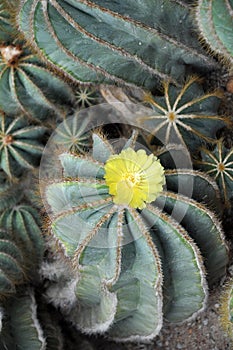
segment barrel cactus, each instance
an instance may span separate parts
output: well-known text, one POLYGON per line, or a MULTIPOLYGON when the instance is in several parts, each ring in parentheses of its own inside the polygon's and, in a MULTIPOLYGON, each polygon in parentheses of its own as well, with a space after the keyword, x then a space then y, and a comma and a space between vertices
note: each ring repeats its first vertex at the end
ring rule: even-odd
POLYGON ((165 2, 161 0, 153 1, 117 1, 111 2, 103 0, 99 1, 91 1, 53 0, 39 1, 35 4, 32 0, 23 0, 16 19, 20 30, 33 48, 58 70, 74 81, 84 82, 101 83, 115 82, 133 85, 143 86, 149 89, 156 87, 158 79, 169 79, 175 81, 181 81, 186 73, 193 67, 200 73, 216 68, 216 62, 206 55, 195 33, 189 8, 185 2, 170 0, 165 2), (169 13, 173 13, 172 18, 169 13))
MULTIPOLYGON (((116 153, 109 142, 97 134, 93 134, 93 150, 91 156, 82 156, 66 152, 59 156, 63 169, 63 179, 55 179, 44 187, 45 199, 49 208, 50 221, 48 228, 60 255, 52 264, 44 266, 42 275, 52 281, 46 292, 47 299, 60 308, 66 317, 79 329, 88 333, 106 333, 109 337, 122 341, 148 340, 156 336, 161 329, 163 316, 171 322, 179 322, 192 317, 206 307, 207 294, 206 269, 208 272, 207 279, 212 286, 224 273, 228 259, 228 255, 220 223, 213 213, 206 206, 176 191, 186 185, 188 180, 194 180, 195 191, 197 198, 200 182, 206 190, 206 196, 216 190, 205 176, 190 170, 184 170, 166 173, 159 160, 153 154, 147 155, 144 149, 134 150, 134 138, 127 141, 121 152, 116 153)), ((199 193, 199 198, 203 198, 203 193, 199 193)))
POLYGON ((20 176, 25 169, 32 169, 39 164, 39 160, 44 147, 42 142, 42 138, 47 128, 40 126, 35 126, 29 125, 27 119, 23 116, 16 118, 4 115, 2 112, 0 115, 0 166, 10 178, 20 176))
POLYGON ((47 119, 49 115, 63 115, 74 97, 71 88, 64 82, 50 72, 37 56, 33 55, 31 51, 27 48, 24 42, 14 43, 10 43, 0 42, 0 109, 8 114, 15 115, 23 113, 30 118, 38 121, 47 119))
POLYGON ((154 111, 147 116, 139 117, 136 120, 139 125, 152 131, 152 135, 155 135, 163 144, 178 143, 188 147, 191 151, 195 151, 202 141, 208 141, 212 142, 216 135, 216 131, 224 126, 228 122, 227 118, 217 115, 218 106, 220 101, 221 93, 217 91, 213 91, 205 94, 197 77, 191 77, 186 82, 182 88, 178 88, 166 81, 163 83, 164 87, 164 96, 160 97, 154 97, 150 94, 145 94, 144 101, 148 103, 154 111))
POLYGON ((198 0, 196 8, 196 19, 201 35, 202 40, 204 41, 213 52, 218 54, 224 61, 232 66, 233 62, 233 45, 232 40, 233 20, 232 13, 233 9, 233 5, 231 0, 198 0))

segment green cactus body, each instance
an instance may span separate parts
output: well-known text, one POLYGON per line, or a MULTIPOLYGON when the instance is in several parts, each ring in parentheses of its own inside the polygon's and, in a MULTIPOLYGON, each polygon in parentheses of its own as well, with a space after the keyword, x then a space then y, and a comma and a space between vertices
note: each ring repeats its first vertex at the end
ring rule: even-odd
POLYGON ((232 39, 233 23, 233 5, 232 0, 199 0, 196 9, 196 20, 200 31, 201 37, 213 52, 219 54, 219 56, 232 65, 233 63, 233 43, 232 39))
POLYGON ((179 1, 170 0, 165 2, 161 0, 155 2, 145 1, 116 1, 112 3, 108 1, 90 1, 82 0, 78 1, 68 0, 64 1, 58 0, 42 1, 24 0, 22 4, 17 20, 20 29, 30 44, 60 70, 75 81, 105 83, 112 81, 142 86, 151 89, 156 86, 157 79, 181 80, 192 64, 200 73, 212 68, 217 65, 206 56, 194 34, 193 26, 188 7, 179 1))
POLYGON ((8 233, 1 229, 0 234, 0 298, 2 298, 15 293, 16 289, 15 290, 16 285, 24 283, 24 265, 23 256, 21 250, 17 246, 9 237, 8 233))
POLYGON ((10 350, 23 349, 43 350, 48 349, 46 347, 46 340, 42 329, 38 319, 37 312, 37 306, 34 294, 32 290, 26 290, 26 292, 18 294, 16 298, 11 298, 5 306, 5 320, 3 320, 3 325, 0 340, 0 348, 3 349, 12 349, 10 350))
POLYGON ((24 169, 32 169, 38 165, 39 160, 44 148, 42 141, 40 141, 46 130, 46 128, 39 126, 29 126, 27 120, 23 117, 14 118, 1 114, 0 117, 0 164, 1 167, 6 173, 10 178, 21 175, 24 169))
POLYGON ((0 42, 5 42, 12 38, 12 37, 15 33, 15 32, 12 27, 11 22, 11 17, 9 13, 8 9, 4 2, 1 2, 0 7, 0 42))
POLYGON ((0 214, 1 240, 1 263, 0 271, 1 269, 0 298, 16 293, 16 286, 23 283, 27 280, 38 282, 38 269, 43 257, 44 251, 44 243, 42 237, 41 231, 39 227, 40 221, 36 210, 26 205, 18 205, 11 209, 6 209, 0 214))
MULTIPOLYGON (((70 287, 64 286, 64 290, 75 290, 72 305, 69 310, 63 308, 66 315, 77 327, 88 333, 107 332, 109 336, 121 341, 153 338, 160 330, 162 323, 162 313, 168 321, 177 322, 191 317, 205 307, 207 292, 204 266, 199 247, 203 255, 208 273, 208 279, 211 284, 224 274, 226 264, 228 260, 227 251, 219 222, 205 206, 183 195, 165 189, 152 204, 147 204, 143 210, 116 204, 104 180, 105 172, 105 164, 114 152, 110 144, 94 133, 92 157, 79 156, 67 153, 60 155, 63 170, 64 180, 48 185, 45 193, 46 199, 50 207, 52 219, 51 224, 51 234, 58 242, 65 256, 73 264, 75 276, 71 282, 70 287), (203 235, 203 226, 208 234, 203 235)), ((54 284, 48 292, 50 300, 54 299, 54 304, 59 305, 59 293, 56 294, 54 284)), ((189 173, 189 177, 199 176, 200 180, 206 183, 208 189, 211 185, 207 179, 194 171, 189 173)), ((126 152, 134 141, 130 140, 126 144, 126 152)), ((177 179, 174 183, 178 183, 179 171, 177 170, 177 179)), ((66 299, 70 302, 71 296, 66 299)))
POLYGON ((24 45, 20 45, 0 43, 0 107, 6 114, 14 115, 21 112, 38 121, 44 120, 50 116, 55 114, 59 115, 64 114, 67 107, 71 102, 73 98, 72 91, 69 86, 49 71, 36 56, 31 53, 24 45))
POLYGON ((226 205, 229 205, 229 199, 231 199, 233 195, 233 148, 229 149, 226 148, 223 143, 223 140, 219 140, 216 146, 212 152, 205 148, 201 148, 201 153, 202 161, 196 161, 196 164, 204 171, 209 175, 214 177, 214 178, 218 184, 220 189, 226 205))
POLYGON ((231 276, 227 278, 227 280, 223 286, 222 291, 220 297, 220 307, 219 311, 220 319, 221 324, 225 332, 227 332, 230 336, 232 341, 233 337, 233 281, 232 274, 231 276))
POLYGON ((80 88, 76 90, 75 94, 76 98, 76 102, 79 107, 82 108, 89 107, 94 104, 98 101, 97 95, 95 89, 88 87, 83 87, 85 88, 80 87, 80 88))
POLYGON ((164 82, 164 97, 159 97, 155 98, 150 95, 145 95, 145 102, 149 102, 156 114, 143 117, 138 117, 137 121, 140 126, 150 130, 153 135, 164 144, 175 143, 187 145, 191 151, 195 151, 202 140, 211 141, 216 137, 216 131, 224 126, 228 119, 217 115, 220 94, 217 91, 204 94, 202 89, 198 83, 198 78, 190 78, 181 89, 173 86, 167 82, 164 82))
POLYGON ((27 205, 18 205, 11 209, 7 209, 2 212, 0 216, 0 226, 5 228, 8 232, 12 233, 10 235, 17 246, 19 246, 22 252, 24 259, 24 265, 26 270, 27 278, 31 280, 35 280, 37 276, 36 272, 42 260, 44 252, 44 244, 40 228, 41 224, 39 215, 35 209, 27 205))
POLYGON ((90 135, 85 131, 89 122, 90 122, 88 118, 81 123, 79 119, 78 112, 75 116, 65 119, 63 123, 61 123, 56 129, 54 133, 53 139, 55 143, 59 150, 62 149, 65 151, 70 151, 76 153, 83 153, 90 145, 90 135))

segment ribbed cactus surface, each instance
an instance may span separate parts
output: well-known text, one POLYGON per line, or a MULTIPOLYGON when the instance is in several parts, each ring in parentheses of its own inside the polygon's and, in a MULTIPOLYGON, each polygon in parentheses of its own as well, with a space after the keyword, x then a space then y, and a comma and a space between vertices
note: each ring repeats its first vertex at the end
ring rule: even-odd
POLYGON ((205 93, 204 92, 197 77, 192 77, 185 82, 182 88, 178 88, 170 84, 166 80, 164 83, 164 96, 154 97, 147 93, 143 99, 150 104, 154 111, 147 116, 140 117, 136 119, 140 127, 142 126, 151 132, 162 144, 177 143, 188 147, 191 151, 195 151, 202 141, 212 142, 216 137, 216 131, 224 127, 228 120, 227 118, 219 116, 217 113, 220 101, 221 93, 216 91, 205 93))
MULTIPOLYGON (((125 188, 127 182, 136 183, 138 178, 132 171, 133 165, 129 165, 132 160, 146 169, 151 160, 152 154, 144 165, 143 160, 147 157, 143 151, 133 152, 133 140, 129 141, 120 155, 116 155, 111 145, 99 136, 93 134, 93 155, 86 157, 68 153, 60 154, 64 179, 48 185, 44 192, 51 211, 51 221, 50 230, 60 249, 73 266, 73 278, 67 283, 59 282, 57 286, 53 283, 47 292, 49 299, 62 308, 66 316, 80 329, 88 333, 105 332, 111 337, 120 340, 150 339, 157 335, 162 325, 162 315, 172 322, 181 321, 188 318, 205 307, 207 295, 207 287, 202 255, 208 272, 208 279, 211 284, 223 275, 228 258, 223 235, 219 222, 212 212, 196 201, 176 192, 175 187, 190 179, 198 178, 200 183, 204 181, 208 189, 212 184, 202 175, 191 170, 186 177, 184 171, 173 174, 165 172, 165 176, 173 187, 173 191, 164 188, 154 202, 153 190, 147 199, 152 204, 137 204, 138 198, 147 196, 143 191, 135 189, 130 200, 125 188), (115 178, 124 166, 128 169, 117 187, 110 184, 108 174, 113 170, 111 177, 115 178), (63 290, 68 302, 59 300, 59 291, 63 290), (121 157, 117 168, 111 168, 114 161, 121 157), (114 195, 116 189, 122 196, 114 195), (203 226, 208 233, 203 236, 203 226), (121 204, 129 199, 129 205, 121 204)), ((158 184, 161 174, 161 166, 156 163, 157 174, 153 181, 158 184)))
POLYGON ((32 169, 39 164, 39 160, 44 147, 42 142, 42 138, 47 128, 40 126, 35 126, 29 125, 27 119, 23 116, 16 118, 6 116, 2 113, 0 116, 0 166, 10 178, 16 177, 21 175, 23 170, 28 169, 32 169))
POLYGON ((198 0, 196 8, 196 20, 200 30, 201 36, 205 42, 213 52, 219 54, 221 58, 233 65, 233 44, 232 40, 233 22, 233 4, 232 0, 198 0))
POLYGON ((182 80, 184 74, 189 71, 191 66, 201 73, 213 68, 215 64, 203 51, 195 33, 189 7, 181 1, 171 0, 165 2, 161 0, 155 1, 117 1, 111 2, 102 0, 98 1, 49 0, 43 1, 23 0, 18 16, 17 21, 20 29, 30 44, 54 66, 75 81, 105 83, 111 81, 143 86, 149 89, 155 87, 158 79, 182 80))
POLYGON ((49 71, 39 58, 31 53, 24 43, 20 42, 19 44, 0 42, 0 109, 9 114, 16 115, 20 112, 26 115, 32 119, 40 120, 44 120, 50 116, 55 114, 60 115, 65 112, 66 108, 71 102, 73 98, 72 91, 68 85, 49 71))
POLYGON ((224 146, 223 140, 219 140, 215 147, 212 151, 205 148, 201 148, 201 154, 202 160, 196 162, 201 169, 214 178, 220 187, 225 204, 229 205, 229 201, 233 196, 233 148, 229 149, 224 146))

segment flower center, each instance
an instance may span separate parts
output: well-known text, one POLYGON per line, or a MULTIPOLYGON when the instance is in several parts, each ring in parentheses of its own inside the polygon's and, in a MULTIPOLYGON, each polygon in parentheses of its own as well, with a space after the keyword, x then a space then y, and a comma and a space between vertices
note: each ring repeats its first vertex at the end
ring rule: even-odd
POLYGON ((127 184, 131 187, 132 187, 140 183, 141 178, 140 174, 136 173, 127 173, 123 175, 122 179, 127 182, 127 184))

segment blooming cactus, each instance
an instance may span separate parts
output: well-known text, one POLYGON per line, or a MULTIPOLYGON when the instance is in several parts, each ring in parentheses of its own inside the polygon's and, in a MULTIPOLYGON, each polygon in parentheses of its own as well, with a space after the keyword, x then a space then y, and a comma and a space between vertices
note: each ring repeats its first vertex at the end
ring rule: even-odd
POLYGON ((147 155, 143 149, 134 150, 133 138, 128 141, 120 153, 116 154, 110 143, 100 136, 93 134, 93 149, 92 156, 64 153, 59 156, 63 169, 63 178, 46 185, 45 196, 50 209, 51 222, 49 229, 66 261, 64 272, 51 277, 51 270, 42 273, 53 280, 46 292, 47 298, 62 310, 66 317, 80 329, 88 333, 107 332, 108 336, 121 341, 154 338, 161 330, 163 313, 168 321, 177 322, 190 318, 205 307, 207 297, 206 268, 208 272, 208 282, 213 283, 224 273, 227 260, 227 250, 219 222, 213 213, 204 205, 175 191, 189 180, 195 178, 194 186, 205 188, 208 196, 208 191, 215 191, 210 181, 198 172, 187 170, 173 172, 164 170, 158 159, 153 155, 147 155))

